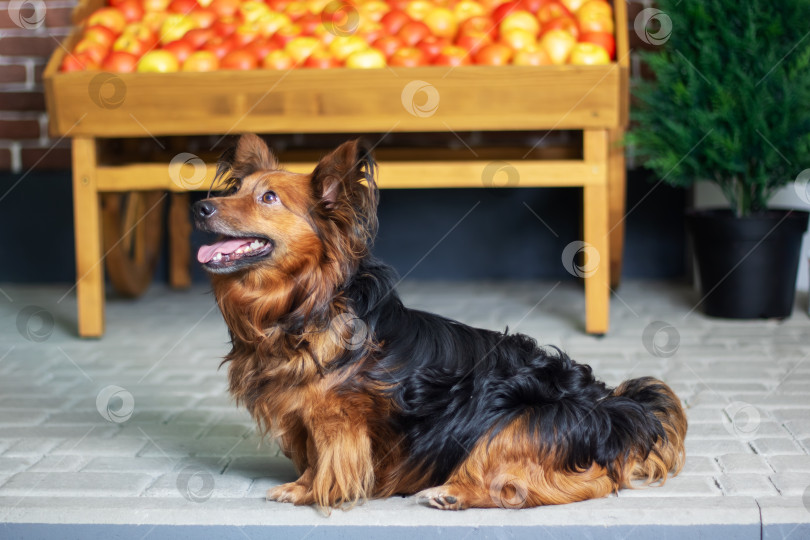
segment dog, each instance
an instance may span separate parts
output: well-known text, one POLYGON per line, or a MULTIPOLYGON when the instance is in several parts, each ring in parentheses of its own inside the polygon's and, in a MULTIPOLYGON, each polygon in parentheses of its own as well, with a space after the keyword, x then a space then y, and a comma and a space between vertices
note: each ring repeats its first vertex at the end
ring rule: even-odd
POLYGON ((614 389, 595 379, 589 366, 577 363, 556 347, 540 347, 530 336, 477 329, 437 315, 405 308, 396 292, 396 274, 369 251, 377 229, 376 164, 368 147, 361 140, 348 141, 321 159, 310 175, 285 171, 262 139, 245 133, 217 164, 217 183, 223 191, 192 205, 196 227, 221 239, 199 249, 198 260, 210 274, 213 291, 231 336, 231 350, 226 357, 230 393, 252 414, 262 433, 272 435, 300 474, 298 480, 269 489, 266 499, 328 509, 349 507, 371 498, 418 494, 418 501, 440 509, 457 510, 472 507, 530 507, 599 498, 622 488, 664 481, 684 465, 687 421, 679 399, 665 383, 650 377, 628 380, 614 389))

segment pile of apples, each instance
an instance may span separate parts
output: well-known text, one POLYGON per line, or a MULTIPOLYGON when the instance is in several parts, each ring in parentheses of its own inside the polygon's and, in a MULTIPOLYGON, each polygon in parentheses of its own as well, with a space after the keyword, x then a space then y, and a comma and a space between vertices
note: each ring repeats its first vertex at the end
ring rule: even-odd
POLYGON ((100 70, 112 72, 155 72, 311 68, 379 68, 387 66, 462 65, 558 65, 565 64, 590 65, 609 63, 615 54, 613 7, 607 0, 126 0, 109 0, 109 5, 90 14, 83 23, 79 40, 62 62, 61 71, 100 70))

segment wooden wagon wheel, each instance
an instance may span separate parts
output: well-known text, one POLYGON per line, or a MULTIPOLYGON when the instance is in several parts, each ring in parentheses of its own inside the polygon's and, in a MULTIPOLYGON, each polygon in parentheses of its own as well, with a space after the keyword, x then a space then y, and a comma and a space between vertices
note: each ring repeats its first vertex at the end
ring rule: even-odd
POLYGON ((106 266, 112 284, 116 291, 125 297, 136 297, 144 292, 152 280, 155 268, 159 258, 163 231, 164 205, 167 194, 159 191, 108 193, 102 194, 102 218, 104 251, 106 255, 106 266))

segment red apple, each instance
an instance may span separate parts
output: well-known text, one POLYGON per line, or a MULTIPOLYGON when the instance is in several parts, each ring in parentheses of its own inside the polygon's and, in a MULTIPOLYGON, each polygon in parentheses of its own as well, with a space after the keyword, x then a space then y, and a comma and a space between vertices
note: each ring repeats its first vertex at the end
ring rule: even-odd
POLYGON ((273 41, 281 48, 285 47, 292 39, 301 36, 301 28, 297 24, 293 23, 289 25, 281 28, 273 35, 273 41))
POLYGON ((427 15, 430 12, 436 8, 435 4, 430 0, 410 0, 405 7, 406 14, 414 21, 422 21, 427 15))
POLYGON ((241 4, 241 0, 212 0, 208 7, 214 11, 219 18, 234 16, 237 12, 241 4))
POLYGON ((604 32, 585 32, 580 35, 579 40, 581 42, 587 42, 596 44, 602 46, 607 51, 610 58, 614 58, 616 45, 615 44, 615 39, 612 33, 604 32))
POLYGON ((182 40, 188 42, 194 49, 198 49, 201 47, 215 36, 213 29, 209 28, 197 28, 189 31, 183 36, 182 40))
POLYGON ((166 11, 171 0, 142 0, 143 6, 145 12, 164 12, 166 11))
POLYGON ((215 35, 222 37, 228 37, 234 33, 239 25, 238 21, 235 17, 229 16, 217 19, 211 27, 215 35))
POLYGON ((406 23, 411 21, 411 18, 403 11, 392 9, 379 20, 388 35, 396 35, 406 23))
POLYGON ((459 36, 469 35, 472 36, 480 36, 485 35, 494 39, 497 33, 497 26, 492 18, 488 16, 482 15, 472 17, 461 23, 459 27, 459 36))
POLYGON ((461 0, 453 6, 453 13, 458 23, 462 23, 472 17, 485 15, 486 11, 482 4, 474 0, 461 0))
POLYGON ((398 50, 405 46, 401 39, 396 36, 388 36, 383 36, 372 43, 372 46, 385 54, 388 59, 398 50))
POLYGON ((163 46, 163 49, 168 51, 175 55, 181 65, 183 64, 192 53, 195 52, 195 48, 191 44, 184 40, 176 40, 178 41, 171 42, 163 46))
POLYGON ((168 11, 174 13, 186 15, 189 14, 194 10, 200 7, 197 0, 171 0, 168 6, 168 11))
POLYGON ((302 64, 316 49, 323 48, 323 44, 317 38, 310 36, 299 36, 292 39, 285 45, 284 49, 290 56, 296 64, 302 64))
POLYGON ((432 62, 435 65, 452 66, 456 67, 471 64, 471 62, 468 51, 458 46, 451 45, 444 48, 432 62))
POLYGON ((541 29, 547 22, 560 17, 566 17, 573 18, 573 14, 562 4, 556 1, 552 1, 542 5, 537 12, 537 17, 541 25, 541 29))
POLYGON ((552 62, 547 52, 538 45, 535 45, 515 52, 512 62, 514 65, 535 66, 550 65, 552 62))
POLYGON ((340 61, 344 61, 353 53, 367 49, 370 46, 361 37, 353 35, 347 36, 336 36, 333 41, 329 44, 329 50, 334 57, 340 61))
POLYGON ((517 10, 506 15, 500 24, 499 29, 502 34, 516 29, 520 29, 528 32, 536 36, 539 34, 540 28, 540 24, 537 18, 532 14, 527 11, 517 10))
POLYGON ((201 8, 196 9, 188 14, 189 18, 193 21, 195 27, 206 29, 211 27, 216 21, 218 17, 216 13, 210 8, 201 8))
POLYGON ((244 50, 253 54, 256 58, 260 60, 266 57, 271 52, 278 49, 278 47, 271 39, 260 37, 255 40, 244 48, 244 50))
POLYGON ((308 12, 295 22, 301 27, 303 35, 314 36, 317 30, 322 24, 321 17, 316 14, 308 12))
POLYGON ((457 39, 455 44, 469 51, 473 58, 481 48, 493 42, 493 40, 488 33, 481 35, 460 35, 457 39))
POLYGON ((99 25, 88 27, 84 32, 82 38, 94 42, 98 43, 106 47, 110 47, 117 37, 117 34, 107 27, 99 25))
POLYGON ((581 42, 574 45, 570 53, 568 60, 570 64, 577 65, 602 65, 610 63, 610 57, 606 50, 602 46, 592 43, 581 42))
POLYGON ((219 36, 214 36, 202 46, 200 50, 211 52, 220 60, 232 50, 231 43, 228 42, 227 39, 219 36))
POLYGON ((424 53, 421 49, 414 47, 403 47, 394 52, 388 60, 388 65, 396 67, 415 67, 425 65, 429 63, 424 53))
POLYGON ((220 62, 220 69, 229 70, 248 70, 255 69, 258 64, 257 59, 249 52, 241 50, 234 50, 225 55, 220 62))
POLYGON ((432 33, 431 31, 425 23, 421 21, 411 21, 406 23, 403 26, 397 34, 407 46, 413 46, 432 33))
POLYGON ((219 67, 219 60, 214 53, 207 51, 198 51, 191 54, 182 65, 182 71, 199 72, 205 72, 216 71, 219 67))
POLYGON ((578 38, 580 31, 575 18, 564 16, 550 20, 542 25, 541 35, 542 35, 551 30, 562 30, 572 35, 575 39, 578 38))
POLYGON ((117 51, 112 51, 107 57, 101 65, 101 69, 105 71, 123 73, 135 72, 138 62, 138 57, 129 53, 117 51))
POLYGON ((261 17, 254 23, 259 32, 266 37, 271 37, 281 29, 293 24, 291 19, 286 14, 277 12, 270 12, 261 17))
POLYGON ((138 0, 122 0, 116 4, 117 9, 122 13, 127 23, 132 23, 141 20, 144 14, 144 9, 141 2, 138 0))
POLYGON ((179 63, 176 57, 170 52, 162 50, 154 50, 148 52, 138 61, 137 72, 155 72, 162 73, 178 71, 179 67, 179 63))
POLYGON ((502 43, 492 43, 480 49, 474 58, 476 64, 500 66, 509 64, 514 52, 511 47, 502 43))
POLYGON ((432 62, 441 52, 446 47, 452 44, 449 38, 443 37, 438 37, 435 35, 429 35, 416 44, 416 47, 421 50, 426 58, 428 63, 432 62))
POLYGON ((99 68, 99 65, 92 60, 88 55, 79 53, 77 54, 69 54, 64 57, 60 70, 63 72, 71 72, 89 70, 95 70, 99 68))
POLYGON ((110 47, 101 44, 87 39, 81 39, 74 47, 72 52, 75 54, 86 54, 96 65, 100 65, 110 51, 110 47))
POLYGON ((446 8, 439 7, 432 10, 426 14, 423 20, 434 36, 452 38, 455 36, 458 29, 458 23, 453 12, 446 8))
POLYGON ((512 13, 521 9, 521 3, 517 0, 513 0, 502 3, 495 8, 492 13, 492 18, 498 25, 502 22, 506 16, 512 13))
POLYGON ((390 5, 383 0, 366 0, 363 2, 358 4, 357 7, 361 20, 365 20, 377 22, 380 22, 383 16, 388 13, 391 9, 390 5))
POLYGON ((265 57, 262 63, 262 67, 268 69, 287 70, 294 67, 294 63, 291 57, 283 50, 279 49, 271 52, 265 57))
POLYGON ((535 45, 537 42, 535 34, 526 30, 517 28, 501 33, 500 42, 507 45, 516 51, 535 45))
POLYGON ((85 23, 88 28, 96 25, 100 25, 109 28, 116 35, 121 33, 126 25, 127 21, 123 13, 118 9, 110 7, 105 7, 95 11, 90 15, 85 23))
POLYGON ((361 69, 372 69, 386 67, 386 57, 382 52, 370 47, 366 49, 354 52, 346 58, 345 66, 348 68, 361 69))
POLYGON ((303 65, 308 68, 323 69, 327 69, 339 67, 341 65, 339 61, 327 51, 323 49, 317 49, 307 58, 303 65))
POLYGON ((155 45, 139 39, 133 34, 124 33, 116 39, 112 46, 112 51, 127 52, 139 58, 153 47, 155 45))

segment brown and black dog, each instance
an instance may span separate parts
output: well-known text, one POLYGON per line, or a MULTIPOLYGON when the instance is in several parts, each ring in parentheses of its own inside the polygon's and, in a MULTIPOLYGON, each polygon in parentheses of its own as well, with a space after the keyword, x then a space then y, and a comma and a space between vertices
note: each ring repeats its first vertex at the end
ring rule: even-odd
POLYGON ((259 136, 243 135, 236 146, 222 157, 217 170, 225 192, 196 203, 193 209, 198 229, 219 235, 219 241, 199 249, 198 260, 211 275, 215 296, 230 331, 233 349, 228 353, 230 392, 247 408, 263 430, 274 436, 300 473, 299 480, 269 490, 268 499, 331 508, 395 494, 420 494, 420 499, 437 508, 518 507, 565 503, 603 496, 635 482, 662 482, 682 468, 687 421, 679 400, 667 385, 650 377, 630 380, 613 389, 595 379, 589 366, 576 363, 557 348, 541 348, 529 336, 476 329, 442 317, 404 307, 395 290, 394 271, 373 258, 369 249, 376 233, 378 192, 374 178, 376 166, 368 149, 359 141, 349 141, 321 160, 310 175, 285 171, 259 136))

